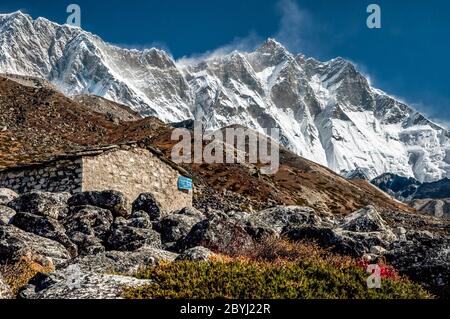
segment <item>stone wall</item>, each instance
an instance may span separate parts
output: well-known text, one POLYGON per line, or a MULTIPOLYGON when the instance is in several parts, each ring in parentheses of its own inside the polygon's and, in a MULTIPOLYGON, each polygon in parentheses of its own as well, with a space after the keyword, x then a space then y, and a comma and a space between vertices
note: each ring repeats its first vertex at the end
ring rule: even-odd
POLYGON ((123 147, 120 149, 109 151, 97 156, 87 156, 83 157, 83 176, 82 191, 89 191, 116 190, 123 193, 131 203, 142 193, 153 193, 155 197, 161 204, 167 213, 186 207, 192 207, 192 192, 188 194, 178 190, 177 184, 180 173, 162 161, 148 150, 140 148, 123 147))
POLYGON ((75 193, 81 191, 82 177, 81 159, 76 159, 61 160, 49 163, 21 168, 16 168, 0 172, 0 187, 8 188, 20 193, 24 193, 33 190, 39 190, 51 192, 66 192, 75 193))

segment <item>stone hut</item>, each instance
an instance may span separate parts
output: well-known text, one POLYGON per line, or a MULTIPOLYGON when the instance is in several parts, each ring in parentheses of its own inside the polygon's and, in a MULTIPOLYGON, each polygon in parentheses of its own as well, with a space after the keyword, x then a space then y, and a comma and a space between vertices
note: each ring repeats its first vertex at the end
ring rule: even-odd
POLYGON ((179 189, 179 179, 187 177, 187 172, 166 158, 157 150, 152 148, 139 146, 133 142, 127 144, 110 146, 69 154, 63 154, 55 156, 50 159, 36 163, 8 168, 0 171, 0 187, 9 188, 19 193, 23 193, 35 190, 40 190, 50 192, 69 192, 73 194, 78 192, 93 191, 115 190, 123 193, 131 203, 142 193, 152 193, 162 206, 163 210, 169 212, 183 208, 192 206, 193 191, 179 189))

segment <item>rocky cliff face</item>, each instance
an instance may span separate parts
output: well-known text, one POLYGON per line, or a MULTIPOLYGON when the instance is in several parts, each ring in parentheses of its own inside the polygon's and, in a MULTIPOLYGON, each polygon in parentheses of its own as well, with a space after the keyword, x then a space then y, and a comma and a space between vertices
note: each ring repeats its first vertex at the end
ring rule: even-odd
POLYGON ((47 79, 67 95, 88 94, 98 95, 129 106, 144 116, 153 115, 166 122, 177 122, 194 118, 202 121, 209 131, 237 123, 261 132, 263 128, 280 128, 280 143, 298 154, 343 174, 362 168, 372 178, 388 172, 416 178, 420 181, 433 181, 450 176, 450 148, 448 131, 431 122, 401 102, 374 88, 352 63, 340 58, 325 62, 288 52, 282 45, 270 39, 254 52, 238 52, 197 60, 175 61, 163 50, 151 49, 142 51, 122 49, 108 44, 97 37, 78 28, 58 25, 42 18, 34 19, 19 12, 0 16, 0 72, 40 77, 47 79))

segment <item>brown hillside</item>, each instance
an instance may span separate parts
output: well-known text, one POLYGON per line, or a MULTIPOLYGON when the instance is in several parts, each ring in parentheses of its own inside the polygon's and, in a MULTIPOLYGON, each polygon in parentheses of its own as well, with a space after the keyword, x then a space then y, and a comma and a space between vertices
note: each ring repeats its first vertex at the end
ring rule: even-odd
MULTIPOLYGON (((0 78, 0 169, 18 165, 39 162, 55 155, 101 146, 131 141, 145 141, 148 145, 158 147, 169 157, 172 147, 176 142, 170 140, 172 128, 154 118, 131 121, 112 120, 108 115, 93 111, 87 104, 90 100, 73 100, 48 87, 39 87, 25 86, 5 78, 0 78)), ((198 206, 228 209, 232 208, 248 210, 262 208, 276 204, 297 205, 308 205, 324 213, 345 214, 369 204, 384 208, 408 211, 412 209, 399 203, 364 181, 348 181, 326 168, 282 149, 280 154, 281 168, 274 176, 260 175, 256 166, 236 164, 232 165, 222 164, 183 165, 194 177, 197 188, 195 200, 198 206)))

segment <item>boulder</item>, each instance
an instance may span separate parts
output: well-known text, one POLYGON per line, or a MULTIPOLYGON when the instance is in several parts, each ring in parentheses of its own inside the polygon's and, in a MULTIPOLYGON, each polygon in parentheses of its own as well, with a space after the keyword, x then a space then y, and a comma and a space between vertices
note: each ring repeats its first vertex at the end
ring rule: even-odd
POLYGON ((177 212, 176 214, 181 215, 185 215, 190 217, 197 218, 199 221, 205 219, 206 217, 203 213, 195 208, 191 207, 186 207, 177 212))
POLYGON ((19 196, 15 191, 5 188, 0 188, 0 205, 6 205, 13 200, 19 197, 19 196))
POLYGON ((16 213, 14 210, 6 206, 0 205, 0 226, 3 225, 7 225, 11 223, 13 217, 16 213))
POLYGON ((321 226, 325 223, 312 208, 296 206, 279 206, 258 212, 251 215, 251 219, 257 224, 261 224, 261 222, 273 228, 278 234, 281 234, 284 228, 288 227, 307 226, 321 226))
POLYGON ((384 249, 388 248, 392 243, 398 240, 397 237, 380 215, 373 207, 369 206, 345 217, 341 224, 334 223, 332 227, 326 226, 326 223, 322 223, 314 222, 299 226, 289 226, 284 229, 283 233, 292 240, 313 240, 323 247, 327 248, 331 247, 334 252, 358 258, 370 252, 373 246, 377 246, 384 249))
POLYGON ((364 233, 373 232, 382 232, 388 230, 388 226, 387 225, 378 212, 372 205, 367 207, 359 210, 347 216, 346 217, 341 227, 344 230, 354 232, 366 232, 364 233))
POLYGON ((197 247, 191 248, 186 250, 182 253, 176 258, 176 261, 209 261, 211 257, 215 255, 212 251, 204 247, 199 246, 201 247, 197 247))
POLYGON ((97 237, 93 235, 87 234, 80 232, 69 232, 68 235, 71 241, 77 246, 78 250, 78 254, 82 256, 91 255, 95 255, 106 251, 103 241, 97 237))
POLYGON ((103 252, 96 255, 82 256, 76 258, 66 263, 65 268, 71 264, 76 264, 80 266, 83 271, 87 271, 101 273, 118 273, 130 275, 134 275, 138 271, 150 267, 158 266, 162 261, 172 262, 177 258, 177 254, 166 251, 157 248, 146 246, 144 246, 133 252, 123 251, 113 251, 103 252))
POLYGON ((132 227, 145 229, 149 229, 153 227, 153 225, 149 215, 145 212, 141 211, 137 211, 137 212, 132 213, 131 217, 126 222, 127 225, 132 227))
POLYGON ((139 195, 137 199, 133 202, 132 207, 133 212, 142 211, 146 212, 150 217, 152 221, 154 221, 160 219, 163 213, 162 210, 161 206, 155 198, 153 194, 149 193, 144 193, 139 195))
POLYGON ((283 231, 283 235, 293 241, 312 241, 325 248, 331 248, 333 252, 354 257, 359 257, 365 254, 368 249, 360 242, 350 237, 344 235, 331 228, 311 226, 299 226, 295 227, 289 226, 283 231))
POLYGON ((52 218, 40 216, 34 214, 19 212, 13 217, 12 224, 18 228, 29 233, 33 233, 33 234, 53 240, 61 244, 68 250, 72 257, 75 257, 78 253, 76 245, 70 241, 69 237, 66 235, 64 227, 56 220, 52 218))
POLYGON ((197 217, 192 217, 188 215, 175 214, 165 217, 159 221, 154 224, 154 229, 161 234, 161 239, 163 243, 168 243, 175 242, 183 238, 191 231, 192 227, 200 221, 197 217))
POLYGON ((112 226, 107 239, 106 244, 108 250, 127 251, 133 251, 138 249, 144 246, 149 246, 157 248, 161 248, 161 239, 160 234, 152 229, 144 228, 139 228, 130 226, 130 222, 122 218, 118 218, 112 226))
POLYGON ((76 207, 72 207, 68 216, 63 222, 67 232, 70 236, 75 233, 81 233, 90 236, 98 237, 101 241, 105 241, 113 221, 113 215, 109 210, 91 206, 78 206, 76 207))
POLYGON ((21 212, 33 214, 41 216, 47 216, 55 219, 64 218, 67 214, 68 210, 67 201, 71 194, 65 193, 53 193, 37 191, 32 191, 32 192, 24 194, 9 203, 8 206, 18 212, 21 212))
POLYGON ((198 223, 194 226, 187 236, 183 238, 178 242, 176 247, 178 251, 184 251, 190 248, 201 246, 210 249, 215 252, 230 255, 241 254, 254 248, 254 243, 252 237, 247 232, 241 223, 227 219, 214 217, 214 218, 205 220, 198 223))
POLYGON ((14 226, 10 225, 11 226, 0 226, 0 264, 4 264, 10 262, 16 262, 23 256, 27 254, 37 255, 49 258, 53 263, 56 266, 66 260, 70 259, 71 255, 64 246, 57 242, 34 234, 25 232, 14 226))
POLYGON ((14 297, 14 295, 10 287, 4 280, 0 272, 0 300, 5 299, 13 299, 14 297))
POLYGON ((273 237, 277 237, 280 235, 275 228, 267 224, 263 221, 258 219, 252 218, 250 218, 250 219, 244 222, 244 228, 247 232, 254 240, 259 241, 260 241, 266 238, 273 237))
POLYGON ((69 198, 68 203, 69 207, 82 206, 92 206, 106 209, 111 211, 114 217, 128 217, 130 214, 129 204, 125 196, 121 193, 113 190, 103 191, 99 192, 95 191, 91 192, 84 192, 76 194, 69 198))
POLYGON ((142 280, 131 277, 84 271, 78 264, 73 264, 68 267, 49 274, 40 274, 31 280, 29 285, 19 293, 19 298, 24 299, 97 299, 101 300, 106 299, 121 299, 122 297, 124 288, 131 287, 136 287, 150 284, 151 280, 142 280))
MULTIPOLYGON (((233 221, 242 225, 247 232, 254 240, 259 241, 265 238, 270 237, 278 237, 279 233, 275 228, 267 224, 261 217, 256 214, 251 214, 246 212, 236 211, 230 211, 226 213, 227 218, 233 221)), ((222 215, 216 214, 217 217, 222 215)))

